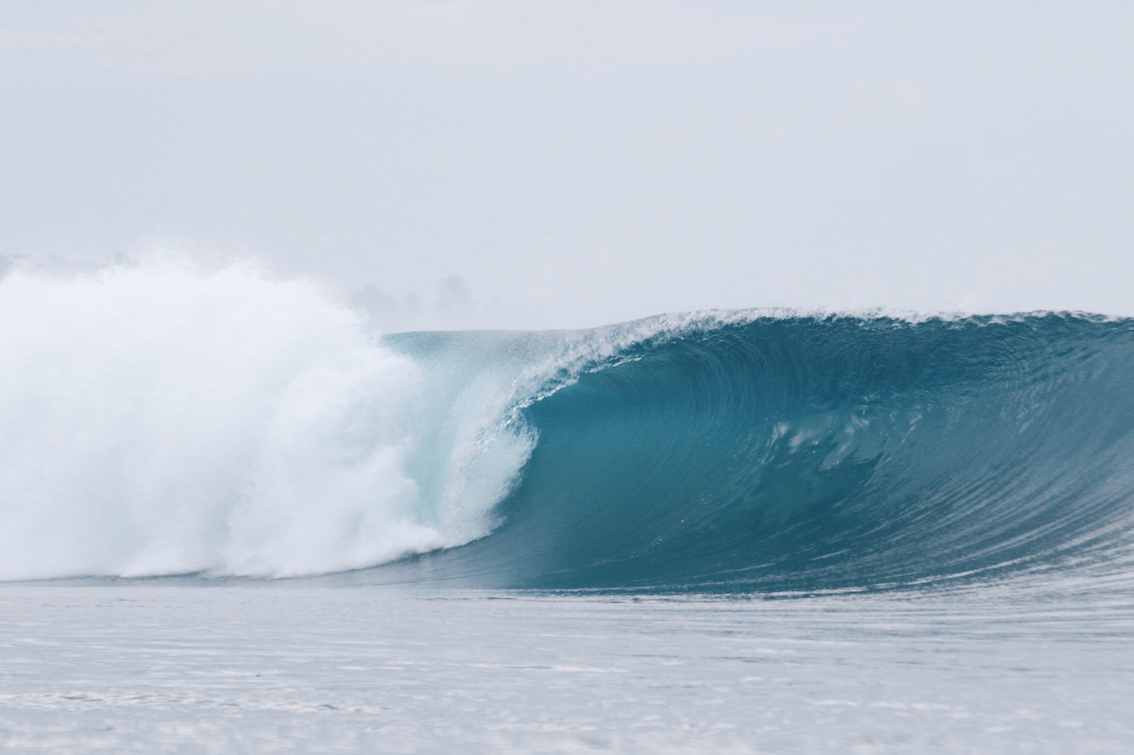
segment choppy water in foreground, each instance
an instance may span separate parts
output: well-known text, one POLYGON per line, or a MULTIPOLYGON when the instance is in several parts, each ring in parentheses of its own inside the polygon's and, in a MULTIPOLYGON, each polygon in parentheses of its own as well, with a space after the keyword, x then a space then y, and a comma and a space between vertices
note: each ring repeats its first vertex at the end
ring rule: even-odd
POLYGON ((986 586, 977 592, 830 595, 791 599, 583 595, 378 588, 336 589, 249 583, 201 585, 162 581, 117 585, 5 585, 0 594, 0 748, 18 752, 316 752, 467 753, 588 752, 1125 753, 1134 745, 1134 600, 1066 585, 1071 591, 986 586))

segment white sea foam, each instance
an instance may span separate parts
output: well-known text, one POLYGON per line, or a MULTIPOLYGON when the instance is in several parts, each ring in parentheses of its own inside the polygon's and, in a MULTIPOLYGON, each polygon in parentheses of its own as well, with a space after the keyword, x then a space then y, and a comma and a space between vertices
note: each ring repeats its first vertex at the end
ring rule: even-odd
POLYGON ((353 314, 306 281, 272 281, 247 264, 206 271, 178 262, 154 260, 78 276, 15 271, 0 281, 0 580, 80 575, 147 575, 193 572, 280 576, 360 568, 411 553, 458 544, 488 533, 490 510, 528 456, 532 440, 523 434, 491 433, 494 418, 484 414, 441 427, 427 419, 452 410, 446 396, 426 395, 430 382, 420 366, 367 337, 353 314), (441 490, 437 495, 422 494, 422 479, 441 490))

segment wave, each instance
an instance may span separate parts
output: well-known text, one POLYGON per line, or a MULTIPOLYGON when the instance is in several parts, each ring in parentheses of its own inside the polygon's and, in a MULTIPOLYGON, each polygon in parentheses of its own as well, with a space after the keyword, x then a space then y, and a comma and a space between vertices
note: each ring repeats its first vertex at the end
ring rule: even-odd
POLYGON ((1134 559, 1134 322, 1071 314, 953 317, 746 311, 666 316, 586 331, 411 333, 369 339, 359 318, 305 282, 272 280, 246 265, 210 271, 156 261, 72 278, 17 271, 0 280, 0 579, 96 575, 139 576, 185 574, 278 577, 329 574, 338 583, 426 582, 494 587, 774 591, 882 588, 1041 574, 1127 574, 1134 559))
MULTIPOLYGON (((691 319, 677 329, 647 321, 635 325, 653 336, 621 339, 611 330, 590 332, 588 338, 619 345, 581 370, 578 378, 523 406, 522 419, 539 438, 516 488, 497 507, 498 527, 490 537, 452 552, 410 560, 383 578, 443 579, 526 588, 645 588, 765 591, 882 588, 1078 569, 1130 573, 1134 500, 1134 323, 1062 314, 910 320, 884 316, 801 316, 730 313, 691 319)), ((469 337, 420 334, 398 339, 406 354, 469 337)))

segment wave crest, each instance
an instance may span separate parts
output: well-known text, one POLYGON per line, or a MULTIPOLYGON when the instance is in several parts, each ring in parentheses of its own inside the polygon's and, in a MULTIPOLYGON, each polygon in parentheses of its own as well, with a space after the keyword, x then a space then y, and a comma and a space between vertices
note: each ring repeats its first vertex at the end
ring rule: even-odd
POLYGON ((416 333, 369 339, 354 315, 303 281, 271 281, 248 266, 209 271, 154 261, 70 278, 15 271, 0 281, 0 578, 198 573, 264 576, 314 575, 395 563, 340 579, 369 581, 456 580, 483 586, 767 591, 865 588, 1076 568, 1127 573, 1132 562, 1134 475, 1134 322, 1081 315, 939 318, 748 311, 663 316, 584 332, 416 333))

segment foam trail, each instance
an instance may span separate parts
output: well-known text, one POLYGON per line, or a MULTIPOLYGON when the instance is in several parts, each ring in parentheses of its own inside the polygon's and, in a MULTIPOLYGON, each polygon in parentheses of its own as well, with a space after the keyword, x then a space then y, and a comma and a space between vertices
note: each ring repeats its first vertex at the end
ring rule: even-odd
POLYGON ((368 566, 403 555, 467 541, 489 531, 488 512, 526 457, 530 439, 506 434, 493 444, 481 427, 465 428, 463 439, 429 432, 423 416, 441 410, 422 393, 427 379, 419 365, 364 336, 356 317, 305 281, 271 281, 246 264, 208 272, 173 262, 152 261, 68 278, 16 270, 0 283, 0 579, 87 575, 153 575, 195 572, 275 576, 317 573, 368 566))

